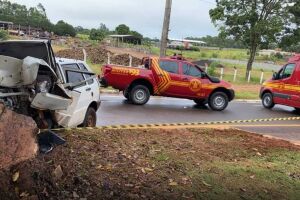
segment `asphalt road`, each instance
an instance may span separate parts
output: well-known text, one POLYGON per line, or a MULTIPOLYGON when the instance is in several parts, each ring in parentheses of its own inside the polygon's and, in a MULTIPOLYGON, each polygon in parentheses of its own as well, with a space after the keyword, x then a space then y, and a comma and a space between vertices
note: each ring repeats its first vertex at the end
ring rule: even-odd
MULTIPOLYGON (((129 124, 169 123, 196 122, 201 122, 241 120, 290 117, 299 117, 300 115, 294 112, 293 108, 282 106, 277 106, 272 110, 268 110, 263 108, 260 102, 255 101, 251 102, 235 101, 231 102, 226 110, 222 112, 211 111, 208 107, 200 108, 196 106, 193 101, 182 99, 155 97, 151 97, 150 101, 145 106, 138 106, 128 103, 123 96, 113 95, 102 95, 102 102, 101 107, 98 112, 98 126, 129 124)), ((289 140, 298 141, 300 142, 300 121, 280 121, 246 124, 242 124, 232 125, 235 127, 252 132, 269 135, 289 140)))

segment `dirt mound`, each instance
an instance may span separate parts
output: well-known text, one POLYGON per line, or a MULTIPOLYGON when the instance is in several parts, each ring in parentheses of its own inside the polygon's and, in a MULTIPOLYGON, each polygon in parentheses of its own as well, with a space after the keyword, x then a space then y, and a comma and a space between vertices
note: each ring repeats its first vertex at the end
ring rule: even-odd
MULTIPOLYGON (((114 54, 110 51, 101 46, 97 47, 91 47, 85 48, 85 49, 87 53, 87 57, 92 63, 97 64, 102 64, 107 63, 108 59, 108 54, 110 54, 111 58, 111 64, 123 65, 128 66, 130 61, 129 56, 131 54, 114 54)), ((76 48, 78 49, 70 49, 62 50, 56 53, 56 57, 68 58, 72 59, 83 60, 84 58, 83 50, 80 48, 76 48)), ((133 66, 137 66, 141 63, 141 59, 138 58, 133 56, 132 59, 132 64, 133 66)))
MULTIPOLYGON (((112 57, 111 62, 112 64, 123 65, 128 66, 130 62, 129 54, 122 54, 120 55, 116 55, 112 57)), ((137 66, 141 64, 141 59, 134 57, 132 57, 132 66, 137 66)))
POLYGON ((80 60, 83 60, 84 58, 83 50, 79 48, 75 48, 77 49, 68 49, 62 50, 56 53, 56 57, 65 58, 80 60))
POLYGON ((20 162, 34 157, 36 153, 37 149, 37 145, 35 141, 35 136, 38 132, 37 126, 33 120, 29 117, 22 115, 16 113, 10 110, 5 108, 3 104, 0 104, 0 169, 6 168, 12 165, 14 165, 20 162))
POLYGON ((89 58, 91 62, 97 64, 102 64, 107 62, 108 57, 108 53, 112 55, 113 55, 112 52, 111 52, 100 46, 101 47, 94 47, 86 48, 88 60, 89 58))

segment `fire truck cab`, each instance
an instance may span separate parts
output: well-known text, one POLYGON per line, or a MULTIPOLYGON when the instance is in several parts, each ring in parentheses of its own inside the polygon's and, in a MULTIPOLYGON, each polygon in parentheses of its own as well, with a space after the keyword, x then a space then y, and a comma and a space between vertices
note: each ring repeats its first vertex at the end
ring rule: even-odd
POLYGON ((299 112, 300 110, 300 53, 291 58, 288 63, 281 68, 279 72, 275 72, 272 79, 265 82, 261 88, 260 97, 261 97, 263 106, 268 109, 271 109, 277 104, 293 107, 299 112))

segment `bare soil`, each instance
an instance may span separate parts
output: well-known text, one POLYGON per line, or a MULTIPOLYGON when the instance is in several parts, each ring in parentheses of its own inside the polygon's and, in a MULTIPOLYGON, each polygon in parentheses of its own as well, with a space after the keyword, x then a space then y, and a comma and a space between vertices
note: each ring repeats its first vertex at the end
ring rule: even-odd
POLYGON ((252 199, 288 199, 299 194, 300 184, 300 167, 296 163, 300 152, 300 148, 284 141, 270 139, 236 130, 213 130, 180 129, 176 130, 92 130, 64 132, 60 134, 68 141, 66 145, 58 147, 51 153, 47 155, 39 155, 35 158, 14 166, 10 170, 0 171, 0 194, 1 200, 10 199, 117 199, 252 199), (19 175, 18 180, 14 176, 17 172, 19 175))

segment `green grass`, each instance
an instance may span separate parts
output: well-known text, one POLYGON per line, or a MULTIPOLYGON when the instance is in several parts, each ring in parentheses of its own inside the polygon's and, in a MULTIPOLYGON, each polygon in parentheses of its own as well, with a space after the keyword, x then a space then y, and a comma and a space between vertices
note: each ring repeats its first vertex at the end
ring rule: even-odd
POLYGON ((87 60, 87 63, 93 72, 97 74, 101 74, 102 64, 95 64, 93 63, 89 60, 87 60))
POLYGON ((259 94, 256 92, 239 91, 236 91, 236 95, 235 99, 241 99, 250 100, 254 100, 259 99, 259 94))

